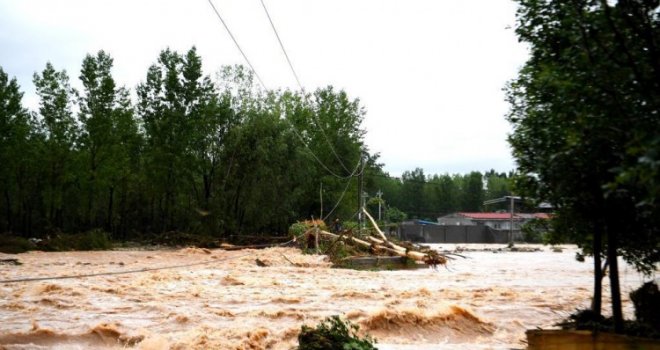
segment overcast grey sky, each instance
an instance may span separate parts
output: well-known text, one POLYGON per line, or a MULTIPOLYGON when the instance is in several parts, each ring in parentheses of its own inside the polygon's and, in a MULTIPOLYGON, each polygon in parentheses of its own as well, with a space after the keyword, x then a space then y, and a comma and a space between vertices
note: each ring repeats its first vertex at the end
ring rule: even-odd
MULTIPOLYGON (((526 48, 517 42, 514 32, 515 4, 509 0, 397 0, 264 0, 304 87, 309 90, 328 85, 345 89, 350 96, 361 100, 367 111, 364 126, 367 130, 366 143, 372 152, 379 152, 386 171, 395 176, 420 166, 427 173, 462 173, 474 170, 510 171, 514 166, 506 139, 510 128, 504 117, 508 108, 502 89, 528 57, 526 48)), ((209 74, 216 72, 221 65, 245 63, 206 0, 50 0, 0 0, 0 65, 11 76, 16 76, 25 94, 25 104, 34 109, 37 105, 32 78, 33 72, 42 70, 48 60, 58 69, 67 69, 75 87, 84 55, 104 49, 115 58, 114 75, 118 83, 132 89, 145 77, 148 66, 154 63, 160 50, 169 47, 182 52, 195 45, 209 74)), ((268 88, 297 88, 295 80, 288 67, 259 0, 213 0, 218 9, 268 88)))

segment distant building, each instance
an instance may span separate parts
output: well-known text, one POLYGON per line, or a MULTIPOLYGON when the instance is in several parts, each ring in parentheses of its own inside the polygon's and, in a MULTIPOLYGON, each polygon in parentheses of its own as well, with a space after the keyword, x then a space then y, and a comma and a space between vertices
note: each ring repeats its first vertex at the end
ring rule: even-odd
POLYGON ((512 240, 517 241, 522 240, 521 226, 533 219, 549 219, 549 213, 514 213, 512 218, 511 213, 503 212, 488 212, 482 213, 458 212, 437 218, 437 223, 416 220, 402 223, 398 232, 401 239, 405 239, 430 243, 506 243, 512 240))
POLYGON ((436 218, 439 225, 484 225, 497 230, 511 230, 511 224, 513 223, 513 231, 519 231, 522 225, 533 219, 538 218, 545 219, 549 218, 549 214, 545 213, 514 213, 512 219, 511 213, 503 212, 459 212, 436 218))

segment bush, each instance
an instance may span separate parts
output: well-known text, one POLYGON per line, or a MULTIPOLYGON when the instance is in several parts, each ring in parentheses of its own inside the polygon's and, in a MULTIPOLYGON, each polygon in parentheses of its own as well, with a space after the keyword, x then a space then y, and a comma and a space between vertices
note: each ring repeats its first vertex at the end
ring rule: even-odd
POLYGON ((308 230, 308 228, 304 223, 300 222, 296 222, 289 227, 288 232, 290 236, 294 237, 298 237, 308 230))
MULTIPOLYGON (((580 330, 585 330, 601 332, 614 332, 614 322, 612 317, 606 318, 593 312, 592 310, 586 309, 582 310, 577 310, 565 320, 557 324, 563 329, 580 330)), ((656 325, 638 319, 635 321, 624 321, 623 334, 630 336, 655 339, 660 339, 660 332, 656 325)), ((650 311, 649 315, 657 320, 657 309, 650 311)))
POLYGON ((52 251, 83 250, 107 250, 113 248, 107 233, 99 229, 94 229, 84 233, 78 234, 59 234, 44 244, 44 249, 52 251))
POLYGON ((406 220, 407 216, 407 214, 397 208, 393 207, 389 207, 385 212, 385 218, 387 221, 397 223, 406 220))
POLYGON ((523 233, 523 238, 524 242, 529 243, 542 243, 547 244, 548 242, 551 229, 550 225, 547 219, 533 219, 521 226, 521 230, 523 233))
POLYGON ((303 325, 300 333, 298 337, 299 345, 298 350, 372 350, 377 348, 373 346, 374 340, 370 337, 360 338, 357 333, 360 327, 347 321, 343 322, 340 317, 335 315, 327 318, 318 325, 314 329, 303 325))
POLYGON ((290 235, 300 236, 309 229, 317 226, 319 229, 327 231, 328 230, 327 226, 323 220, 307 220, 301 221, 295 223, 290 226, 288 231, 290 235))
POLYGON ((639 322, 647 325, 659 331, 660 331, 660 291, 654 281, 644 284, 636 290, 630 293, 630 297, 634 305, 636 318, 639 322))
POLYGON ((16 254, 25 252, 34 248, 34 246, 26 239, 21 237, 13 236, 6 236, 2 235, 0 238, 0 252, 8 254, 16 254))

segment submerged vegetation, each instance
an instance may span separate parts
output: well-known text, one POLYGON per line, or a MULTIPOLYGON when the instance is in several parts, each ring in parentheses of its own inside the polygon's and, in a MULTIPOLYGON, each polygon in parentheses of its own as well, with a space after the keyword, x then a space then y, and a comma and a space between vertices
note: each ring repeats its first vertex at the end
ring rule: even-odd
POLYGON ((299 345, 297 349, 302 350, 373 350, 378 349, 374 346, 375 340, 368 336, 362 337, 358 336, 359 327, 347 321, 343 321, 340 317, 335 315, 327 318, 321 322, 314 328, 303 325, 298 336, 299 345))

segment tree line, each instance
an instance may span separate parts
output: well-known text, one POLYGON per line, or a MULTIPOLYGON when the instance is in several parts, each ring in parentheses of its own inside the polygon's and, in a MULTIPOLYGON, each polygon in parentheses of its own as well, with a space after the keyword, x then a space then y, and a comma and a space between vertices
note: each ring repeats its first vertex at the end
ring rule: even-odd
POLYGON ((367 169, 367 188, 373 189, 367 201, 370 211, 377 213, 379 201, 381 203, 382 217, 390 222, 397 222, 403 219, 420 219, 435 221, 440 216, 456 212, 478 212, 486 210, 490 211, 507 209, 506 204, 484 207, 483 202, 489 199, 494 199, 512 195, 511 185, 513 173, 499 173, 494 170, 483 172, 475 171, 465 174, 438 174, 426 175, 423 169, 417 168, 411 171, 405 171, 401 177, 393 177, 383 173, 381 168, 367 169), (376 195, 379 190, 382 194, 380 198, 376 195))
POLYGON ((321 88, 313 92, 263 91, 254 86, 252 73, 241 66, 226 66, 213 76, 203 74, 201 58, 194 47, 182 54, 168 49, 162 51, 134 91, 118 85, 112 74, 114 61, 108 53, 100 51, 83 59, 79 77, 81 89, 74 89, 66 71, 57 69, 50 63, 32 76, 39 102, 38 110, 30 111, 23 105, 21 87, 0 68, 0 199, 0 231, 29 236, 39 236, 54 232, 80 232, 98 228, 110 233, 116 239, 126 239, 145 232, 154 233, 177 231, 218 235, 263 232, 285 232, 289 224, 297 220, 321 216, 320 207, 325 204, 325 215, 350 219, 357 210, 358 175, 364 175, 364 191, 372 194, 382 188, 384 204, 392 219, 429 218, 456 210, 478 211, 484 198, 508 193, 508 175, 493 173, 482 174, 425 176, 421 169, 407 172, 400 178, 390 177, 364 145, 362 123, 365 112, 359 100, 331 87, 321 88), (360 158, 366 159, 361 169, 360 158))

